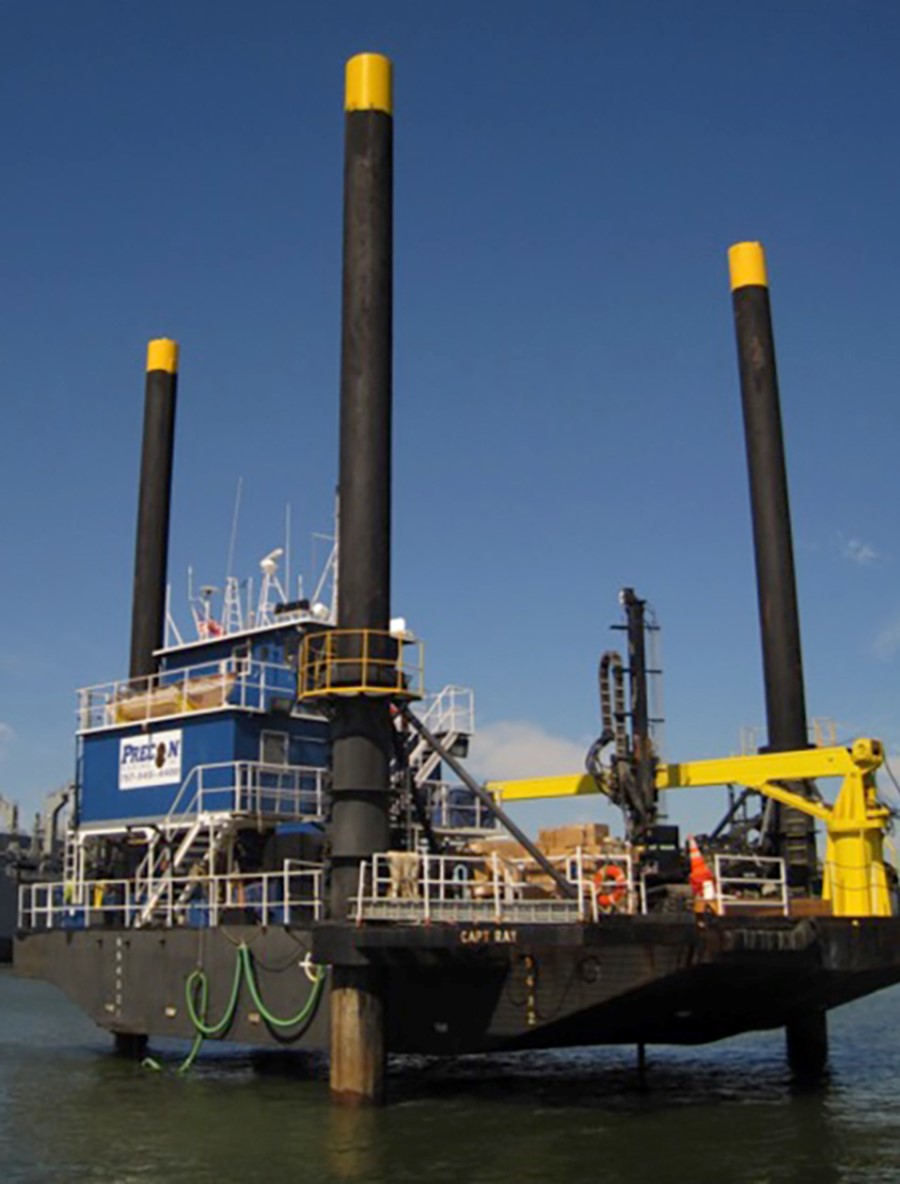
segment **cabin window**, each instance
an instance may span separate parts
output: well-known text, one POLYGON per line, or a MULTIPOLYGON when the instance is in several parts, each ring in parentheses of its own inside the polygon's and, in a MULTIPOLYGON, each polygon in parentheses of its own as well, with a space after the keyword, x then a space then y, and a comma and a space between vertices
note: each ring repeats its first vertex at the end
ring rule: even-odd
POLYGON ((272 731, 262 731, 260 741, 260 762, 266 765, 286 766, 289 762, 289 737, 287 733, 272 731))

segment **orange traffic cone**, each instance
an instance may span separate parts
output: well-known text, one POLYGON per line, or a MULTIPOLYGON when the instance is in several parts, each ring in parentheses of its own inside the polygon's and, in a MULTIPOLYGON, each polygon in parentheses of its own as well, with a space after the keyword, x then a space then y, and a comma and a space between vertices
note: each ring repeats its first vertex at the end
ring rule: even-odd
POLYGON ((699 848, 694 836, 689 836, 687 841, 690 860, 690 869, 689 880, 694 896, 706 901, 712 901, 715 896, 715 878, 699 848))

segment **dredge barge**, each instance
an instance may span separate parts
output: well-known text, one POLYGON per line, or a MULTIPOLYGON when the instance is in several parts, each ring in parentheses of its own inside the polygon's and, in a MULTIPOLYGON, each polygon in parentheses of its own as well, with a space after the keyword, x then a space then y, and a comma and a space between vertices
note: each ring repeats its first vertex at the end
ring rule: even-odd
POLYGON ((900 980, 896 876, 882 849, 891 814, 878 797, 876 775, 884 754, 875 739, 819 748, 808 745, 786 482, 764 258, 758 244, 740 244, 730 252, 759 585, 769 743, 762 752, 715 761, 666 764, 655 745, 648 691, 645 604, 630 588, 622 592, 628 653, 601 657, 601 733, 584 771, 565 776, 480 785, 462 764, 473 725, 471 694, 456 687, 425 698, 420 645, 390 614, 392 102, 390 65, 378 55, 361 55, 347 65, 341 429, 339 583, 335 615, 302 601, 276 605, 246 626, 206 616, 193 642, 163 648, 167 529, 177 364, 175 343, 155 340, 149 350, 130 672, 127 680, 80 692, 76 815, 67 837, 64 878, 22 888, 15 956, 18 972, 56 982, 127 1050, 141 1050, 150 1036, 217 1039, 331 1052, 331 1091, 342 1101, 380 1101, 386 1051, 444 1054, 605 1043, 704 1042, 752 1029, 785 1027, 792 1067, 815 1072, 826 1063, 826 1010, 900 980), (505 813, 510 802, 600 792, 622 807, 626 833, 614 840, 599 826, 549 829, 534 842, 505 813), (718 829, 686 840, 660 812, 660 794, 701 784, 740 787, 718 829))

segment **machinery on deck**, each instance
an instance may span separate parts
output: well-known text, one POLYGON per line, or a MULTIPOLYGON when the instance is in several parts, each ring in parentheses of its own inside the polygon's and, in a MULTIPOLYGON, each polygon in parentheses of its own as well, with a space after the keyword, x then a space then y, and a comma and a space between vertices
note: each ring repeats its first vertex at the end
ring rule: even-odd
MULTIPOLYGON (((885 841, 894 813, 878 796, 875 774, 885 761, 881 742, 860 737, 847 746, 818 747, 681 763, 664 763, 654 747, 647 710, 647 670, 644 658, 644 603, 627 587, 620 596, 626 611, 630 664, 626 671, 617 652, 605 652, 600 663, 601 736, 588 752, 586 773, 491 783, 489 787, 503 803, 601 793, 622 809, 629 845, 639 874, 652 882, 651 895, 661 904, 683 895, 678 891, 690 876, 687 852, 680 861, 671 857, 678 830, 659 822, 659 796, 662 791, 719 786, 741 788, 742 818, 732 805, 712 838, 701 844, 705 855, 727 857, 732 866, 740 857, 767 870, 751 894, 750 876, 745 877, 743 901, 747 908, 752 895, 762 896, 773 875, 786 872, 778 835, 771 826, 771 812, 764 809, 749 823, 746 812, 748 791, 824 824, 824 853, 812 875, 799 884, 788 883, 789 907, 797 911, 852 917, 884 917, 896 914, 896 868, 885 859, 885 841), (824 800, 817 785, 821 780, 842 778, 833 805, 824 800), (626 710, 626 680, 630 709, 626 710), (670 855, 660 863, 660 851, 670 855)), ((718 880, 713 874, 705 882, 712 887, 718 880)))

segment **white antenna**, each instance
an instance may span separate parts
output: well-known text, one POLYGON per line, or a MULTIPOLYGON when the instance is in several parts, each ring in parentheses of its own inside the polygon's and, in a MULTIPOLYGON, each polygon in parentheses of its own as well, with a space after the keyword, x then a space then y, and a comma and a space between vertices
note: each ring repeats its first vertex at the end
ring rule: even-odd
POLYGON ((278 562, 284 554, 284 549, 280 547, 268 553, 260 562, 260 568, 262 572, 262 579, 255 621, 256 625, 268 625, 274 623, 274 605, 269 601, 273 591, 282 603, 287 599, 284 590, 278 578, 278 562))
POLYGON ((174 638, 175 644, 179 646, 184 644, 183 639, 178 628, 171 611, 171 585, 169 582, 166 587, 165 614, 165 625, 164 648, 169 648, 169 639, 170 633, 174 638))
POLYGON ((335 541, 333 536, 315 533, 313 535, 314 540, 321 540, 329 542, 331 544, 326 561, 323 567, 313 594, 313 601, 320 601, 328 581, 332 573, 332 567, 335 551, 335 541))
MULTIPOLYGON (((225 626, 212 617, 212 599, 220 589, 212 585, 202 585, 199 590, 199 595, 194 594, 193 567, 188 565, 188 600, 196 632, 198 638, 203 640, 220 636, 225 632, 225 626)), ((223 609, 223 622, 231 610, 227 596, 223 609)), ((173 620, 172 627, 178 636, 179 644, 183 644, 173 620)))
POLYGON ((233 514, 227 561, 222 621, 223 631, 227 634, 243 630, 244 624, 244 615, 242 607, 239 580, 232 574, 243 482, 242 475, 237 481, 235 502, 233 514))
MULTIPOLYGON (((291 573, 290 569, 291 555, 291 504, 287 501, 285 509, 285 541, 283 550, 284 558, 284 585, 289 594, 291 586, 291 573)), ((287 600, 289 595, 285 595, 282 599, 287 600)))
POLYGON ((335 540, 332 554, 333 574, 332 590, 331 621, 337 624, 338 602, 338 596, 340 533, 340 492, 338 488, 335 499, 335 540))
POLYGON ((241 598, 240 584, 236 576, 228 576, 226 580, 223 609, 223 627, 226 634, 242 631, 244 626, 241 598))
POLYGON ((235 551, 240 506, 242 493, 243 477, 238 477, 236 492, 228 554, 226 569, 226 587, 233 574, 234 551, 235 551))
POLYGON ((198 638, 205 639, 221 636, 225 630, 223 625, 214 619, 212 615, 212 599, 219 589, 211 585, 203 585, 200 590, 199 602, 201 607, 198 611, 196 598, 192 604, 193 615, 198 638))
POLYGON ((312 597, 311 606, 317 617, 333 620, 335 599, 333 593, 331 607, 323 603, 323 595, 330 579, 333 589, 336 578, 336 564, 337 544, 335 540, 329 536, 319 535, 315 537, 331 540, 332 545, 312 597))
POLYGON ((314 538, 328 539, 332 544, 329 554, 318 581, 311 602, 314 615, 332 623, 336 622, 338 594, 338 570, 340 515, 340 503, 338 494, 335 504, 335 534, 331 536, 316 534, 314 538), (322 603, 329 580, 331 581, 331 600, 330 605, 322 603))

